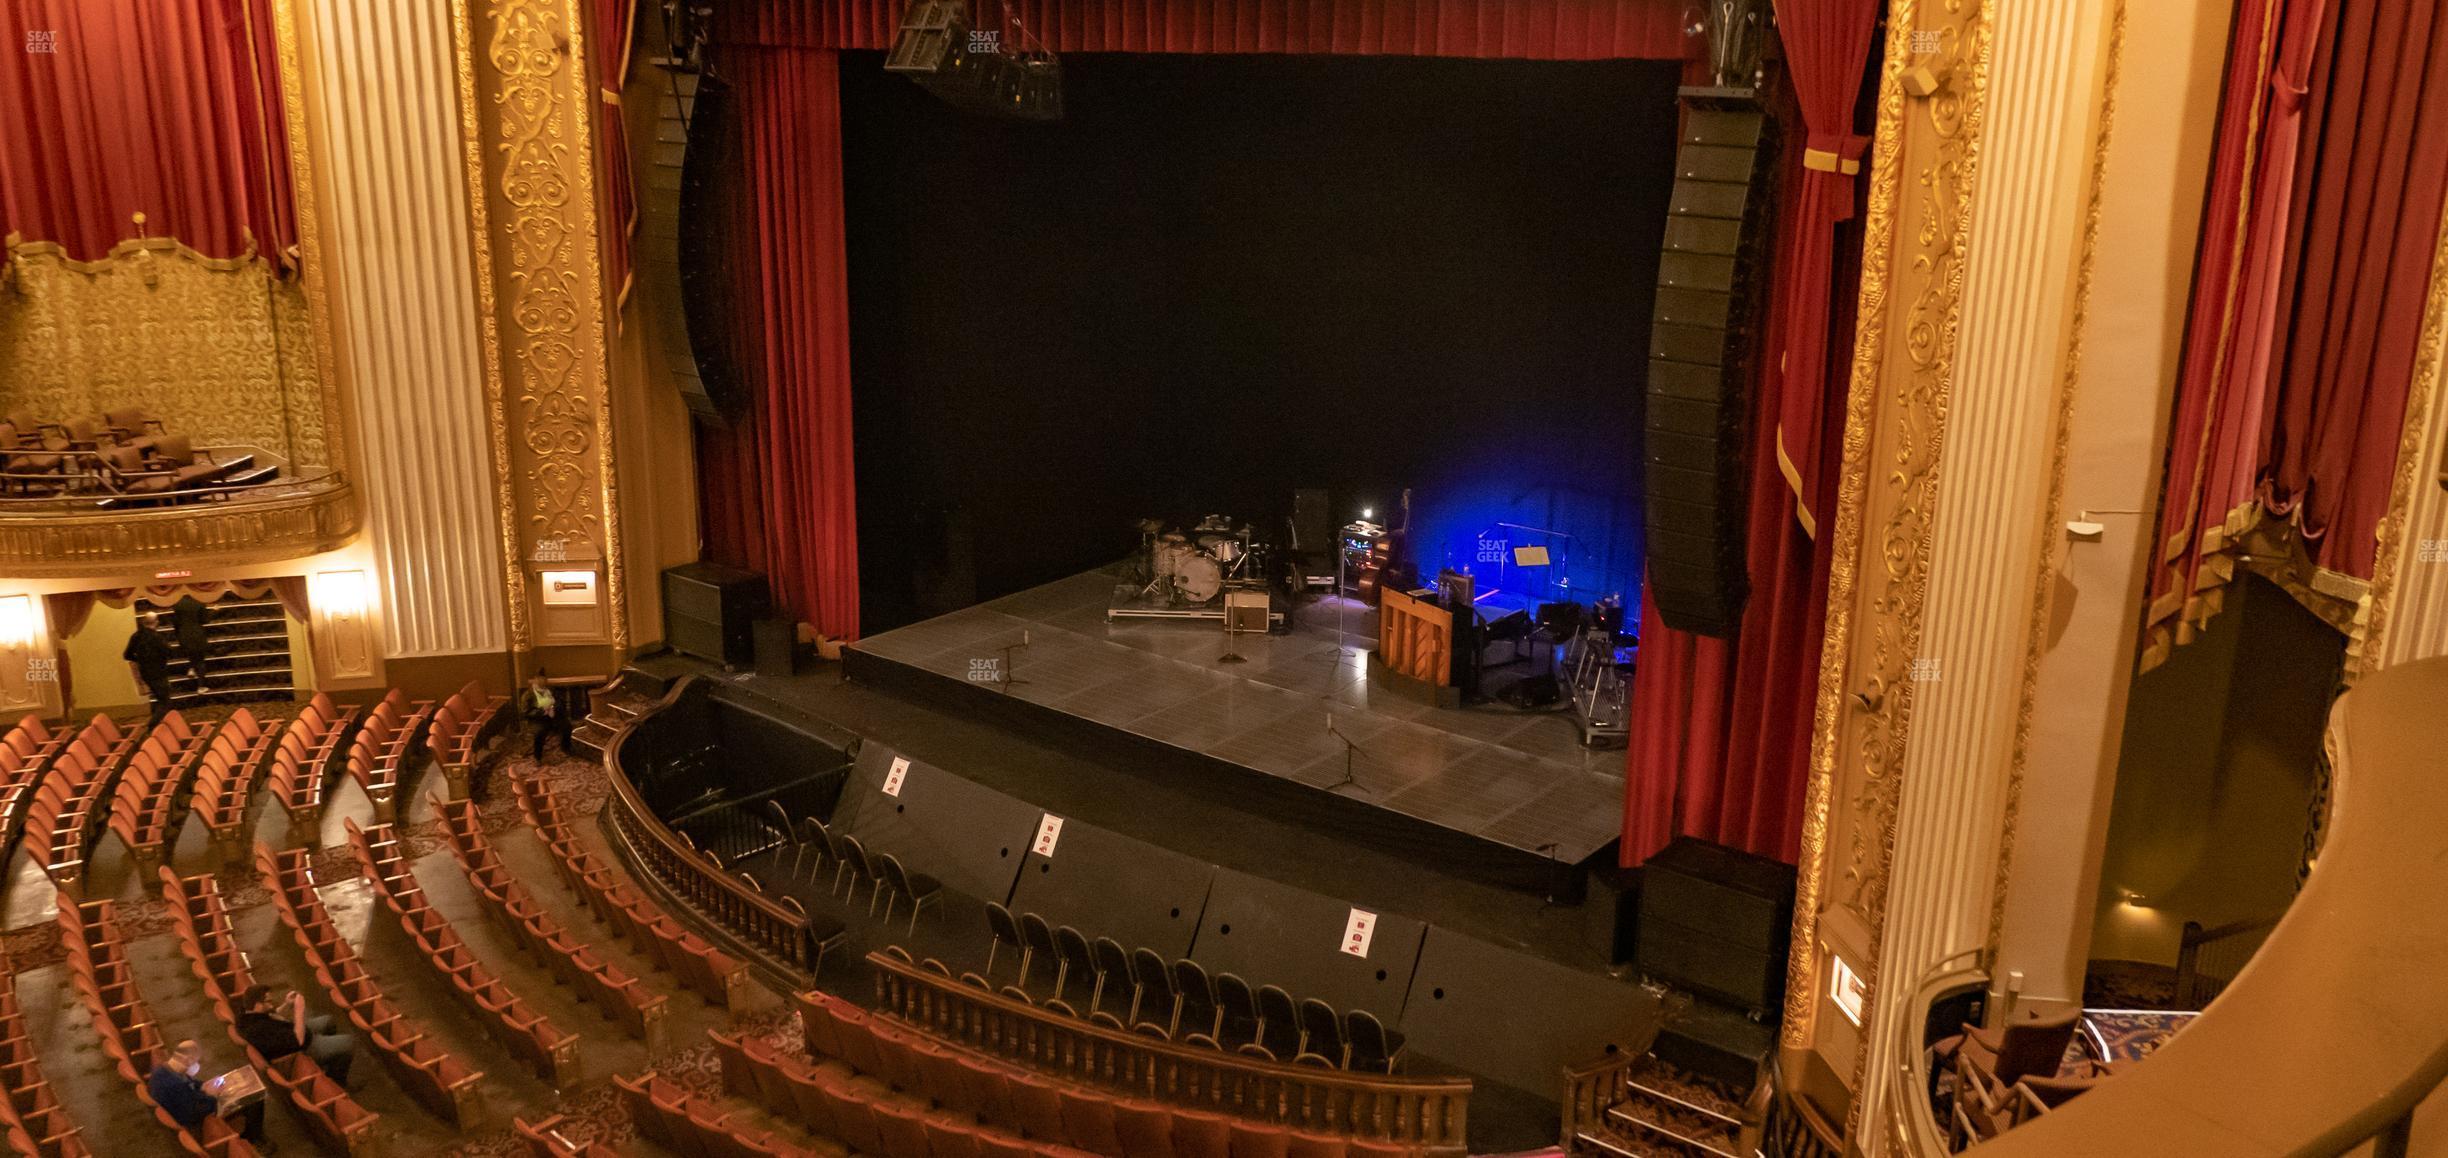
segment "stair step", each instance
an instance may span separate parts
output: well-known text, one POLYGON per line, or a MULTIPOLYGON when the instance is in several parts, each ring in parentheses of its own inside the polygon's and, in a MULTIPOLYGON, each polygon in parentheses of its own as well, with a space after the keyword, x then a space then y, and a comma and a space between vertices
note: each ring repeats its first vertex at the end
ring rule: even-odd
POLYGON ((1665 1138, 1707 1154, 1719 1155, 1723 1158, 1741 1158, 1737 1152, 1738 1134, 1731 1130, 1719 1129, 1681 1129, 1643 1117, 1629 1104, 1619 1104, 1608 1109, 1607 1120, 1610 1126, 1637 1136, 1644 1133, 1665 1138))

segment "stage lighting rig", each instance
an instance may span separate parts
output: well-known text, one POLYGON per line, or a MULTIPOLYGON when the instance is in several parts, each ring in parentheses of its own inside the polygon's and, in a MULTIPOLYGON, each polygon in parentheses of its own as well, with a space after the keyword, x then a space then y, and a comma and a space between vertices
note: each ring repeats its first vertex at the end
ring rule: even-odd
POLYGON ((965 0, 912 0, 885 64, 887 71, 902 73, 954 106, 987 115, 1042 121, 1059 120, 1063 110, 1060 61, 1005 3, 997 27, 983 28, 973 23, 965 0))

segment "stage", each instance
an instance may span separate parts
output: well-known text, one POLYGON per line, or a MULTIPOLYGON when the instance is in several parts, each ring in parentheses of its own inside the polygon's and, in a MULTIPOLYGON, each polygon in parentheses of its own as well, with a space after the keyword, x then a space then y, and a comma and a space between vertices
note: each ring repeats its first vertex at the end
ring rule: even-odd
POLYGON ((1187 776, 1236 778, 1280 808, 1301 813, 1352 838, 1495 882, 1551 893, 1577 890, 1579 865, 1605 850, 1621 831, 1624 753, 1584 749, 1572 720, 1560 711, 1525 712, 1499 706, 1441 710, 1371 683, 1366 658, 1375 636, 1375 614, 1356 600, 1324 599, 1299 607, 1286 633, 1231 635, 1205 620, 1107 620, 1117 576, 1095 570, 862 640, 844 653, 848 676, 967 709, 1016 713, 1085 743, 1121 747, 1135 760, 1187 776))

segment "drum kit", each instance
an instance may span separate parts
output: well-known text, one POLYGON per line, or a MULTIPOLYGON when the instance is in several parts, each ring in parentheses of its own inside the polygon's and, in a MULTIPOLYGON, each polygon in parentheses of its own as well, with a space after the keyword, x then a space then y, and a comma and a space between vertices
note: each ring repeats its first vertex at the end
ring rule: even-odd
POLYGON ((1272 547, 1254 540, 1250 527, 1221 515, 1209 515, 1187 530, 1178 530, 1157 519, 1142 519, 1137 526, 1143 538, 1137 564, 1141 571, 1140 597, 1182 606, 1213 602, 1228 586, 1265 584, 1272 547))

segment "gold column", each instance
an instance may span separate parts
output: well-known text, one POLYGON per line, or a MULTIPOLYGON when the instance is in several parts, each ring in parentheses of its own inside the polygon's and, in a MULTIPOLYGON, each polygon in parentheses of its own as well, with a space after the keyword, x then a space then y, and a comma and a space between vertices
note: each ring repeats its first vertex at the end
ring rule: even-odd
POLYGON ((595 86, 586 62, 578 0, 451 0, 469 213, 472 218, 487 405, 492 424, 494 488, 500 514, 511 649, 523 657, 544 644, 608 644, 617 660, 629 643, 617 508, 592 136, 595 86), (565 558, 574 566, 600 567, 605 604, 595 639, 543 628, 541 596, 529 573, 565 558))

